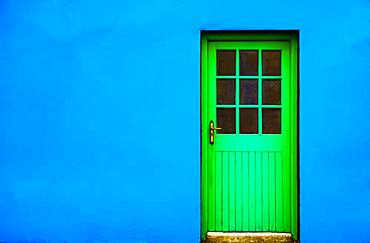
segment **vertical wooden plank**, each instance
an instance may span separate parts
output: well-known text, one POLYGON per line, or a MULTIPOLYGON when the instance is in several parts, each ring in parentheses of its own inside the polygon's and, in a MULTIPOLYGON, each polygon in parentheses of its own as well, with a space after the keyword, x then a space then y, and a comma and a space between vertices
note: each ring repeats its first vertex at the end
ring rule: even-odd
POLYGON ((261 152, 257 152, 256 155, 256 170, 255 174, 256 180, 256 184, 255 188, 256 192, 256 230, 258 231, 262 231, 262 154, 261 152))
POLYGON ((216 152, 216 169, 215 167, 216 173, 215 183, 216 191, 215 189, 216 194, 215 207, 215 222, 216 220, 215 227, 216 231, 220 231, 222 230, 222 226, 221 222, 222 218, 222 210, 221 206, 222 202, 222 153, 220 152, 216 152))
POLYGON ((223 165, 222 178, 223 182, 222 185, 222 227, 223 231, 228 231, 229 229, 229 184, 228 180, 229 176, 229 163, 228 152, 222 152, 222 161, 223 165))
POLYGON ((268 152, 262 152, 262 167, 261 165, 262 171, 261 170, 262 180, 262 231, 268 231, 269 227, 269 177, 268 156, 268 152))
POLYGON ((274 232, 276 231, 276 168, 276 153, 274 152, 269 152, 268 156, 269 172, 269 231, 274 232))
POLYGON ((248 159, 249 153, 247 152, 243 152, 242 155, 242 205, 242 212, 243 216, 242 223, 242 231, 250 231, 249 228, 249 157, 248 159))
POLYGON ((281 232, 283 232, 283 186, 282 181, 283 177, 282 156, 281 152, 277 152, 276 155, 276 231, 281 232))
POLYGON ((236 200, 236 226, 235 230, 238 231, 242 231, 242 218, 243 220, 242 201, 242 152, 236 152, 236 164, 235 168, 236 174, 236 200))
POLYGON ((248 187, 249 191, 248 196, 249 194, 249 208, 248 212, 249 218, 249 231, 255 231, 256 229, 256 187, 255 189, 256 181, 256 172, 255 174, 256 168, 256 152, 250 152, 248 153, 249 157, 249 185, 248 187))
POLYGON ((283 156, 282 162, 283 164, 283 213, 284 217, 283 222, 283 230, 286 232, 290 232, 291 220, 291 175, 290 170, 291 172, 290 155, 290 151, 284 151, 283 156))
POLYGON ((236 194, 235 185, 236 174, 235 167, 235 162, 236 164, 235 157, 235 152, 229 152, 229 211, 229 230, 231 231, 235 231, 236 217, 236 197, 235 192, 236 194))
POLYGON ((209 171, 208 175, 209 175, 208 181, 209 185, 208 190, 209 188, 209 192, 208 203, 209 201, 208 208, 208 228, 210 231, 214 231, 215 229, 215 181, 216 177, 215 176, 215 157, 214 153, 210 153, 209 155, 209 159, 210 163, 208 164, 209 166, 209 171))

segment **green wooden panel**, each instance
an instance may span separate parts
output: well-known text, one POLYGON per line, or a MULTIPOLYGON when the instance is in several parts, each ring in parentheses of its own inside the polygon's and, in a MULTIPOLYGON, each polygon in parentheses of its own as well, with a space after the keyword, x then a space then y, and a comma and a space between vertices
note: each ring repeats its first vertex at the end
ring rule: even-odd
POLYGON ((202 39, 202 79, 201 90, 202 133, 202 240, 208 231, 258 231, 291 232, 294 239, 298 239, 298 186, 297 157, 297 67, 297 41, 294 36, 284 34, 275 36, 277 41, 273 41, 273 35, 249 35, 233 34, 225 37, 229 41, 220 41, 224 35, 212 34, 202 39), (213 120, 217 126, 216 108, 235 108, 235 134, 215 134, 213 146, 209 144, 209 121, 213 120), (232 76, 216 76, 216 50, 236 50, 236 74, 232 76), (235 105, 216 105, 216 77, 235 79, 235 105), (258 105, 239 105, 239 80, 241 79, 252 78, 258 80, 258 105), (281 78, 281 105, 262 105, 262 79, 276 79, 281 78), (258 50, 258 76, 239 76, 239 50, 258 50), (281 50, 281 76, 262 76, 262 50, 281 50), (239 134, 239 108, 258 108, 258 134, 239 134), (281 134, 262 134, 262 112, 263 108, 281 108, 281 134))
POLYGON ((249 159, 248 152, 241 152, 242 156, 241 160, 242 174, 241 172, 242 188, 242 231, 248 231, 249 227, 249 159))
POLYGON ((235 231, 242 231, 243 211, 243 203, 242 199, 243 195, 242 188, 243 183, 242 179, 243 177, 242 170, 243 172, 242 163, 242 152, 236 152, 236 158, 235 174, 236 172, 235 179, 235 183, 236 181, 235 187, 235 191, 236 199, 235 203, 236 207, 236 222, 235 231))
POLYGON ((223 165, 222 178, 223 182, 222 187, 222 227, 223 231, 228 231, 230 230, 229 223, 230 218, 229 217, 229 156, 228 152, 223 152, 222 155, 222 161, 223 165))
POLYGON ((268 155, 268 173, 269 193, 268 207, 269 215, 269 231, 274 232, 276 231, 276 153, 274 152, 269 152, 268 155))
POLYGON ((236 222, 235 218, 236 218, 236 207, 235 182, 235 152, 228 152, 229 156, 229 197, 228 195, 229 201, 229 230, 231 231, 235 231, 236 222))
POLYGON ((283 231, 283 170, 282 155, 279 151, 277 154, 276 152, 276 227, 277 231, 283 231))
POLYGON ((249 212, 248 210, 249 218, 249 226, 247 230, 248 231, 256 231, 256 180, 256 152, 248 152, 249 158, 249 212))
POLYGON ((215 205, 216 203, 215 210, 215 217, 216 223, 215 227, 217 231, 221 231, 222 229, 222 169, 223 171, 222 164, 222 153, 220 152, 216 152, 216 192, 215 199, 216 197, 215 205))
POLYGON ((257 152, 256 155, 255 162, 255 192, 256 210, 255 215, 256 213, 256 231, 262 231, 262 211, 263 213, 262 206, 262 159, 261 152, 257 152))
POLYGON ((215 163, 215 154, 213 153, 209 153, 210 163, 208 163, 208 175, 209 173, 208 182, 208 203, 209 201, 208 208, 208 229, 211 231, 215 231, 216 229, 215 208, 215 201, 216 197, 215 182, 216 178, 215 163))
POLYGON ((268 156, 268 152, 262 152, 262 226, 262 231, 269 231, 269 215, 269 202, 270 192, 272 195, 273 191, 269 189, 269 173, 268 175, 269 169, 268 156))
MULTIPOLYGON (((291 190, 290 186, 291 182, 290 170, 291 170, 290 166, 289 159, 283 157, 283 179, 282 177, 283 183, 283 231, 286 232, 290 232, 291 212, 291 197, 291 190)), ((285 153, 282 155, 286 155, 285 153)))

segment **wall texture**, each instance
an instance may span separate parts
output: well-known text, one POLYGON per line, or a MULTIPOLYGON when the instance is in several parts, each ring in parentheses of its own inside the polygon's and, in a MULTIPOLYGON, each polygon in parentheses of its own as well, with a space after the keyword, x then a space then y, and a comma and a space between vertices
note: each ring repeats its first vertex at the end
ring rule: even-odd
POLYGON ((1 0, 0 8, 0 242, 68 242, 199 243, 200 228, 200 30, 225 29, 229 30, 300 29, 300 87, 301 211, 300 229, 302 242, 370 242, 370 98, 370 4, 369 0, 309 1, 233 1, 159 0, 155 1, 83 0, 1 0))

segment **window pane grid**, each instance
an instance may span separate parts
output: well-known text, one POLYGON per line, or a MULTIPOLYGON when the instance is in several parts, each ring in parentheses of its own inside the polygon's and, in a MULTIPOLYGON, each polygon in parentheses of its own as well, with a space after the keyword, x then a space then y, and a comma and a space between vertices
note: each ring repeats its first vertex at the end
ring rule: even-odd
MULTIPOLYGON (((216 104, 216 108, 235 108, 235 134, 240 134, 240 126, 241 128, 240 119, 240 109, 244 109, 248 108, 253 109, 258 109, 258 115, 257 117, 258 121, 258 130, 257 134, 262 136, 263 132, 263 113, 264 109, 279 109, 281 112, 282 104, 263 104, 263 80, 274 79, 279 79, 282 83, 282 74, 280 70, 279 75, 270 76, 272 75, 263 75, 263 55, 262 55, 265 50, 260 49, 256 50, 258 57, 258 70, 257 76, 250 76, 240 75, 240 51, 246 51, 239 49, 234 49, 235 53, 235 75, 216 75, 216 79, 235 79, 235 104, 216 104), (258 99, 257 104, 240 104, 240 80, 244 79, 251 79, 257 80, 258 85, 257 86, 258 99)), ((276 51, 281 51, 280 49, 276 51)))

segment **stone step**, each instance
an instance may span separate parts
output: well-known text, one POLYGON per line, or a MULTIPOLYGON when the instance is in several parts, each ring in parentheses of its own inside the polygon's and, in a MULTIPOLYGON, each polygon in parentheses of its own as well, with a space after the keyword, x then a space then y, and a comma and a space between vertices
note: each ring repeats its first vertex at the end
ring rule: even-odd
POLYGON ((286 233, 264 232, 208 232, 207 234, 205 243, 292 243, 294 242, 290 233, 286 233))

